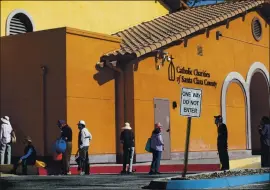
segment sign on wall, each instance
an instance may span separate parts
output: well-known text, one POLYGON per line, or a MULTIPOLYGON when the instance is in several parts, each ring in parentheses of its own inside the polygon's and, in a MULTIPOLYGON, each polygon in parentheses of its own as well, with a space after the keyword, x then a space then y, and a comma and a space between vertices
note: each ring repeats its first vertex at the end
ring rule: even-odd
POLYGON ((180 115, 190 117, 200 117, 201 111, 202 95, 202 91, 201 89, 187 88, 182 88, 181 96, 180 115))
POLYGON ((199 85, 204 86, 208 86, 216 88, 218 84, 217 83, 217 82, 211 79, 211 74, 206 70, 202 69, 185 67, 181 66, 177 66, 175 67, 173 62, 171 61, 168 67, 168 77, 169 81, 177 81, 178 84, 182 83, 199 85))

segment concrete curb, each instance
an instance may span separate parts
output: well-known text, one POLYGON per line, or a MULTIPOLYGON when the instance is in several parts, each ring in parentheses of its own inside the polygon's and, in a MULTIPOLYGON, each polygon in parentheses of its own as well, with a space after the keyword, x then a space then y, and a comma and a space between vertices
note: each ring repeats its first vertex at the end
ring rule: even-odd
POLYGON ((211 179, 193 180, 172 180, 167 182, 166 188, 167 190, 188 189, 192 189, 213 188, 222 188, 239 186, 249 184, 270 181, 270 172, 265 174, 252 175, 242 176, 228 177, 215 179, 211 179))

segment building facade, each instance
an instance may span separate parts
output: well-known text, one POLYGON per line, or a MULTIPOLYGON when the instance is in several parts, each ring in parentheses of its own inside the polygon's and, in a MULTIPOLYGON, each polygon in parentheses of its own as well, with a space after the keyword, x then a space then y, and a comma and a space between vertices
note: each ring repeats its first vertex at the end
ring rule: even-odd
MULTIPOLYGON (((166 15, 119 32, 112 36, 69 28, 60 28, 12 36, 1 37, 1 115, 9 115, 20 140, 25 135, 32 136, 40 155, 50 155, 52 151, 51 146, 59 134, 56 124, 57 119, 66 119, 74 131, 73 154, 76 154, 78 130, 76 124, 80 119, 84 119, 93 136, 90 149, 91 161, 96 163, 120 161, 121 154, 120 131, 125 122, 129 122, 135 133, 136 161, 150 161, 152 156, 144 150, 146 142, 150 136, 156 122, 162 122, 165 147, 162 159, 176 159, 183 158, 187 118, 180 115, 180 99, 182 87, 199 88, 203 90, 201 117, 192 119, 190 146, 191 158, 217 158, 216 146, 217 132, 213 117, 221 113, 228 128, 230 154, 249 154, 260 149, 257 127, 261 117, 270 115, 269 49, 270 45, 269 4, 262 1, 247 0, 234 3, 226 3, 210 6, 199 7, 166 15), (15 50, 18 56, 12 56, 15 50)), ((14 146, 14 154, 19 156, 21 144, 14 146)))
POLYGON ((107 34, 111 34, 124 29, 138 24, 142 22, 151 20, 157 17, 162 16, 168 13, 170 8, 160 1, 1 1, 1 36, 9 35, 15 33, 29 32, 62 27, 71 27, 96 32, 107 34))

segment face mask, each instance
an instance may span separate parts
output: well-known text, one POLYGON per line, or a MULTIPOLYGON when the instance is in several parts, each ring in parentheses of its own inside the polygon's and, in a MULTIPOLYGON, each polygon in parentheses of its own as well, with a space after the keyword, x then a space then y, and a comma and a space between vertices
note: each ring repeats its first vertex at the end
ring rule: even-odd
POLYGON ((215 122, 216 125, 219 124, 219 118, 217 118, 216 117, 215 122))

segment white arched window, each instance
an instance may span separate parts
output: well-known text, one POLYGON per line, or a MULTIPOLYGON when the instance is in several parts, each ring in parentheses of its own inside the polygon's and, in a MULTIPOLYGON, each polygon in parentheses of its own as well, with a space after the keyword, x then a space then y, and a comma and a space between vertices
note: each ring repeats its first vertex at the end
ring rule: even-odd
POLYGON ((6 35, 12 35, 21 34, 34 31, 34 24, 32 19, 30 15, 25 11, 20 9, 13 10, 10 14, 7 19, 6 28, 6 35))

